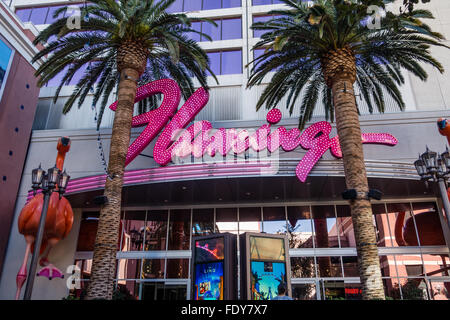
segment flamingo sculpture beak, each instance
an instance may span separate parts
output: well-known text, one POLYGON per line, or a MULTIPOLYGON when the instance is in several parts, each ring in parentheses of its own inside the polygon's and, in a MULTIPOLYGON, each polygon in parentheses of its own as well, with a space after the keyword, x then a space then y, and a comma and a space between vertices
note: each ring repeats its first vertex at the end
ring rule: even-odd
POLYGON ((446 128, 447 120, 445 119, 439 119, 437 122, 438 128, 442 130, 444 130, 446 128))

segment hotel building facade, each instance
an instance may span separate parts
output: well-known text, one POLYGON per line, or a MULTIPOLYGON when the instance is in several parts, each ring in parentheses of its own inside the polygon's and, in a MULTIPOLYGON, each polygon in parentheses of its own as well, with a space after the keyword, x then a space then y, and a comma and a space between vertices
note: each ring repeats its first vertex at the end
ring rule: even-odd
MULTIPOLYGON (((172 299, 190 299, 190 261, 193 236, 220 232, 242 233, 247 232, 286 233, 289 238, 292 291, 295 300, 361 299, 353 230, 348 203, 342 199, 345 183, 342 162, 327 151, 312 169, 304 184, 296 176, 296 167, 308 151, 299 147, 289 152, 280 149, 276 154, 277 169, 264 173, 258 156, 247 151, 223 162, 218 159, 187 159, 161 167, 153 158, 154 140, 127 168, 123 192, 121 240, 117 252, 117 285, 132 298, 153 300, 172 299)), ((406 84, 401 88, 407 109, 401 113, 386 94, 386 113, 370 114, 367 106, 357 94, 361 126, 363 133, 389 133, 399 142, 394 146, 371 144, 363 145, 370 188, 383 191, 382 199, 372 201, 377 241, 386 296, 396 299, 450 299, 449 254, 450 234, 437 188, 432 183, 427 187, 417 176, 413 163, 426 147, 438 152, 444 152, 447 145, 446 139, 439 134, 436 124, 438 118, 450 117, 450 65, 449 52, 437 47, 432 52, 448 71, 443 75, 427 68, 429 80, 424 83, 409 74, 405 74, 406 84), (445 239, 438 243, 428 243, 422 236, 426 223, 432 219, 445 239), (410 230, 408 241, 398 238, 406 229, 410 230)), ((94 203, 94 198, 103 193, 104 169, 100 152, 108 156, 114 112, 109 109, 105 112, 100 130, 96 131, 96 110, 92 105, 90 96, 80 109, 74 108, 66 115, 62 115, 62 107, 74 88, 77 78, 62 88, 59 101, 53 102, 58 78, 40 89, 33 122, 29 119, 32 132, 18 190, 13 191, 15 204, 0 213, 6 222, 4 263, 1 267, 0 299, 14 299, 15 279, 23 258, 26 240, 18 233, 17 219, 30 194, 31 184, 31 170, 41 163, 43 168, 53 166, 57 140, 63 135, 71 138, 71 149, 67 155, 65 166, 71 177, 67 195, 74 210, 74 224, 67 238, 60 241, 50 255, 51 262, 67 274, 65 279, 36 278, 32 299, 61 299, 71 294, 79 295, 89 280, 93 246, 100 207, 94 203), (81 281, 77 289, 69 290, 66 279, 72 275, 67 267, 79 266, 81 281)), ((265 85, 246 90, 250 69, 246 66, 265 49, 251 50, 261 34, 250 29, 251 23, 269 19, 268 11, 284 7, 276 0, 177 0, 172 7, 172 12, 186 12, 189 16, 213 19, 219 27, 197 22, 194 27, 212 36, 211 42, 192 35, 208 53, 219 84, 209 78, 211 89, 208 103, 194 120, 207 120, 216 128, 255 130, 266 123, 267 109, 256 111, 255 107, 265 85)), ((61 5, 86 5, 72 1, 34 0, 12 0, 1 3, 3 15, 8 15, 13 23, 35 35, 54 20, 52 13, 61 5)), ((443 1, 432 1, 427 6, 437 18, 429 24, 450 39, 450 4, 443 1)), ((290 115, 282 101, 279 105, 283 118, 273 127, 297 128, 300 102, 290 115)), ((324 107, 318 104, 312 120, 306 127, 325 120, 324 107)), ((132 140, 138 137, 144 128, 133 128, 132 140)), ((2 165, 0 176, 6 176, 8 168, 2 165)), ((335 124, 331 123, 332 129, 330 137, 336 136, 335 124)))

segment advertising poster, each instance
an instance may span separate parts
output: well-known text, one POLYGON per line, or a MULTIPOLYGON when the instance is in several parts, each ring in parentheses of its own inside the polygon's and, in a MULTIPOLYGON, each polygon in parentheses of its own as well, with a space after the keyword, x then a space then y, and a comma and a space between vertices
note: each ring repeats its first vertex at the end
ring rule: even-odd
POLYGON ((195 264, 194 300, 223 300, 223 277, 224 273, 223 266, 223 262, 210 262, 212 263, 195 264))
POLYGON ((277 262, 273 262, 251 261, 251 286, 252 300, 270 300, 277 296, 279 284, 286 283, 286 268, 285 263, 277 262))

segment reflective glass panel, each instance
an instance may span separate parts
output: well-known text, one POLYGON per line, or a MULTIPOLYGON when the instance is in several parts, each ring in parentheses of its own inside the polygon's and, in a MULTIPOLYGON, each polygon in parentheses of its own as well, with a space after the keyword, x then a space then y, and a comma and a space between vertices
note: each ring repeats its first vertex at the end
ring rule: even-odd
POLYGON ((313 232, 311 219, 310 206, 288 206, 287 209, 289 246, 292 248, 313 248, 313 232))
POLYGON ((113 294, 113 299, 116 298, 116 299, 125 300, 139 300, 139 283, 133 280, 118 280, 116 290, 113 294))
POLYGON ((272 0, 253 0, 252 3, 254 5, 265 5, 272 4, 272 0))
POLYGON ((286 222, 286 218, 285 207, 263 207, 263 228, 264 232, 269 233, 277 234, 286 233, 286 229, 287 227, 286 222))
POLYGON ((164 278, 165 263, 165 259, 145 259, 143 260, 142 273, 142 278, 145 279, 159 279, 164 278))
POLYGON ((176 0, 166 11, 169 13, 178 13, 183 11, 183 0, 176 0))
POLYGON ((223 19, 222 22, 222 40, 237 39, 241 39, 242 37, 242 25, 241 18, 236 18, 234 19, 223 19))
MULTIPOLYGON (((388 214, 384 217, 384 221, 389 220, 388 223, 377 223, 378 230, 389 230, 391 236, 393 237, 393 242, 392 240, 394 246, 417 246, 418 242, 415 224, 410 211, 411 210, 410 203, 387 203, 387 208, 388 214)), ((385 231, 384 236, 387 237, 389 233, 385 231)), ((386 241, 387 246, 391 242, 386 241)))
POLYGON ((351 216, 350 207, 346 205, 336 205, 337 217, 337 228, 339 236, 340 244, 341 247, 355 247, 356 245, 352 220, 351 216))
POLYGON ((124 231, 124 240, 129 238, 129 246, 127 251, 139 251, 143 249, 145 232, 145 215, 146 215, 145 211, 126 211, 125 214, 124 227, 123 225, 124 231))
POLYGON ((192 232, 193 236, 199 236, 211 234, 214 232, 214 209, 193 209, 192 232))
POLYGON ((326 248, 339 247, 339 245, 336 227, 336 220, 335 215, 334 206, 313 206, 312 209, 314 231, 315 233, 315 246, 319 248, 326 248))
POLYGON ((241 7, 241 0, 222 0, 222 7, 225 8, 241 7))
POLYGON ((250 232, 262 232, 261 217, 261 207, 243 207, 239 209, 239 233, 250 232))
MULTIPOLYGON (((446 244, 444 236, 442 229, 441 220, 439 216, 439 212, 435 202, 426 203, 423 202, 419 203, 412 203, 413 208, 414 220, 421 246, 432 246, 441 245, 445 246, 446 244)), ((404 228, 403 233, 406 241, 408 242, 408 232, 412 233, 409 228, 410 221, 406 220, 404 224, 404 228)))
POLYGON ((217 208, 216 211, 216 232, 227 232, 236 233, 237 235, 238 230, 237 213, 237 209, 235 208, 217 208))
POLYGON ((45 22, 46 24, 50 24, 56 21, 64 16, 64 13, 60 13, 56 18, 53 17, 55 12, 59 9, 64 7, 66 6, 53 6, 49 7, 49 12, 48 10, 47 18, 45 22))
POLYGON ((24 9, 17 9, 15 13, 22 22, 29 22, 30 20, 30 16, 32 9, 30 8, 26 8, 24 9))
MULTIPOLYGON (((266 22, 272 19, 274 17, 270 15, 268 16, 253 16, 253 23, 262 22, 266 22)), ((263 34, 269 31, 267 30, 253 30, 253 36, 254 38, 258 38, 263 34)))
POLYGON ((164 300, 180 300, 185 301, 186 297, 187 289, 185 285, 167 285, 167 283, 164 287, 164 300))
POLYGON ((185 279, 189 278, 189 259, 168 259, 167 262, 167 274, 166 278, 170 279, 175 278, 181 278, 185 279))
MULTIPOLYGON (((188 32, 188 37, 193 40, 199 42, 200 40, 200 34, 194 32, 190 32, 189 34, 188 32)), ((191 28, 192 29, 200 32, 201 30, 201 22, 193 22, 191 28)))
POLYGON ((140 279, 141 265, 142 260, 138 259, 118 259, 117 262, 117 279, 140 279))
POLYGON ((343 256, 342 259, 344 271, 344 277, 359 277, 359 273, 358 266, 357 257, 355 256, 343 256))
POLYGON ((432 300, 450 300, 450 279, 448 280, 439 281, 441 280, 435 280, 429 281, 430 295, 431 293, 432 300))
POLYGON ((305 284, 292 284, 292 298, 295 300, 315 300, 317 299, 316 294, 316 285, 312 283, 307 283, 305 284))
POLYGON ((291 257, 291 277, 294 278, 311 278, 315 277, 315 269, 314 258, 312 257, 291 257))
MULTIPOLYGON (((202 33, 203 33, 209 36, 213 41, 217 40, 221 40, 221 20, 214 20, 214 22, 218 25, 216 26, 211 23, 207 22, 202 22, 202 33)), ((201 41, 210 41, 204 37, 203 36, 201 41)))
POLYGON ((337 256, 332 256, 330 257, 316 257, 318 277, 342 277, 342 270, 341 257, 337 256))
POLYGON ((191 225, 190 227, 191 213, 191 209, 183 209, 181 210, 171 210, 170 213, 169 237, 169 241, 168 250, 189 250, 190 242, 190 233, 191 225))
POLYGON ((325 295, 324 299, 327 300, 338 300, 345 299, 345 285, 344 281, 336 281, 328 280, 323 282, 324 290, 324 295, 325 295))
POLYGON ((166 250, 167 226, 167 211, 163 210, 149 210, 147 213, 147 218, 145 232, 145 245, 144 250, 166 250))
MULTIPOLYGON (((219 52, 208 52, 207 55, 210 61, 210 68, 215 75, 220 75, 221 69, 220 70, 221 53, 219 52)), ((208 73, 206 74, 211 75, 209 71, 206 72, 208 73)))
POLYGON ((209 10, 216 9, 220 9, 222 5, 221 4, 221 0, 203 0, 203 10, 209 10))
POLYGON ((182 11, 197 11, 202 9, 202 0, 185 0, 184 3, 184 10, 182 11))
POLYGON ((222 70, 221 74, 241 74, 242 72, 242 50, 239 50, 235 51, 223 51, 222 54, 222 70))
POLYGON ((30 20, 33 24, 38 25, 43 24, 45 23, 49 7, 36 7, 34 8, 33 8, 31 13, 30 20))

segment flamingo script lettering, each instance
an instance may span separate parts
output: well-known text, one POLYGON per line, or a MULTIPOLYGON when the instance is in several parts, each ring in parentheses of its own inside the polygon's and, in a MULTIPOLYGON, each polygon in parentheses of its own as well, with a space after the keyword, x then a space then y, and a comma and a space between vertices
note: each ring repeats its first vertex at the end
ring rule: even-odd
MULTIPOLYGON (((167 165, 175 156, 184 157, 191 154, 197 158, 207 155, 214 157, 218 153, 224 156, 230 152, 237 154, 243 153, 250 148, 258 152, 266 149, 271 153, 281 148, 287 152, 292 151, 300 146, 308 151, 296 167, 296 174, 299 180, 304 182, 314 166, 328 149, 335 158, 342 158, 338 136, 330 138, 332 127, 330 123, 323 121, 315 123, 302 132, 296 128, 289 130, 282 126, 272 130, 272 125, 277 124, 281 119, 281 110, 275 109, 269 111, 266 118, 268 123, 260 127, 251 135, 247 130, 227 129, 214 129, 209 121, 199 121, 185 129, 205 106, 209 99, 209 93, 203 88, 198 89, 184 104, 177 112, 181 97, 181 90, 175 81, 168 79, 162 79, 150 83, 138 88, 135 101, 138 102, 154 94, 163 94, 163 100, 160 107, 155 110, 133 117, 132 123, 133 127, 147 126, 129 148, 126 160, 126 165, 133 161, 154 139, 161 132, 155 144, 153 151, 154 160, 161 165, 167 165)), ((361 138, 364 144, 371 143, 393 146, 399 143, 395 137, 387 133, 363 133, 361 138)), ((117 106, 117 101, 109 107, 114 111, 117 106)))

